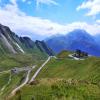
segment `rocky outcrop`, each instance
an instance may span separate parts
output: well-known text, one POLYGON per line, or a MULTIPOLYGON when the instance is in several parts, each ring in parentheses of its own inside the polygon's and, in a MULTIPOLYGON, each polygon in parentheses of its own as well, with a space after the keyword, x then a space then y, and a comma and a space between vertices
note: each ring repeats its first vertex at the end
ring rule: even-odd
POLYGON ((45 53, 47 55, 53 55, 53 53, 51 49, 46 45, 44 41, 39 41, 37 40, 36 42, 32 41, 29 37, 20 37, 10 30, 10 28, 6 26, 4 26, 0 24, 0 52, 5 53, 14 53, 12 54, 21 53, 35 53, 33 52, 37 53, 42 52, 40 53, 45 53))

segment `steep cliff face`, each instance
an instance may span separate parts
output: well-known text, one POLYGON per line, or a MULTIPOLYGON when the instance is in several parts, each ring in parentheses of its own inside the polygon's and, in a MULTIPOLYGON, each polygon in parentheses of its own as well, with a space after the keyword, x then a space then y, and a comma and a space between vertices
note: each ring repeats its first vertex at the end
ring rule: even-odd
MULTIPOLYGON (((18 49, 18 44, 16 40, 15 39, 16 35, 12 32, 11 31, 8 27, 1 25, 0 26, 0 47, 4 53, 14 53, 14 54, 18 52, 21 52, 19 48, 18 49)), ((20 46, 20 48, 21 48, 21 47, 20 46)))
POLYGON ((0 24, 0 51, 2 54, 5 53, 14 53, 12 54, 21 53, 40 53, 38 54, 43 53, 47 55, 53 55, 53 53, 51 49, 44 43, 46 42, 40 41, 35 41, 37 42, 32 41, 29 37, 20 37, 10 30, 10 28, 6 26, 4 26, 0 24))
POLYGON ((46 52, 48 55, 53 56, 54 54, 54 52, 48 47, 44 41, 39 41, 37 39, 35 43, 36 45, 39 49, 41 52, 46 52))

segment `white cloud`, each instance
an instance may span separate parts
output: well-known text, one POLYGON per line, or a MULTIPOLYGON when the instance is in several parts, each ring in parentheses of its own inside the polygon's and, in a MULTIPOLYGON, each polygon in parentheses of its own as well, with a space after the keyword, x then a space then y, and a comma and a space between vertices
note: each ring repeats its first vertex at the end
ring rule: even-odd
POLYGON ((23 3, 26 3, 30 5, 31 3, 32 5, 32 0, 22 0, 23 3))
POLYGON ((85 30, 92 35, 100 34, 100 25, 96 24, 89 24, 85 22, 76 22, 72 23, 68 25, 70 29, 71 27, 73 31, 73 29, 84 29, 85 30))
POLYGON ((13 30, 13 31, 17 32, 19 31, 23 32, 21 31, 26 32, 24 31, 31 33, 36 33, 42 35, 46 35, 44 34, 52 33, 50 34, 54 33, 51 27, 58 27, 59 29, 60 25, 59 24, 53 23, 51 21, 44 19, 40 19, 42 18, 28 16, 24 13, 19 10, 15 5, 11 5, 9 4, 7 5, 6 6, 6 7, 2 9, 0 9, 0 22, 5 25, 10 26, 13 30))
POLYGON ((89 0, 85 2, 83 2, 79 7, 78 5, 77 10, 86 9, 88 9, 90 11, 85 15, 90 16, 91 16, 95 15, 100 14, 100 0, 89 0))
POLYGON ((39 35, 44 37, 54 35, 59 33, 64 34, 65 34, 75 29, 84 29, 88 32, 93 35, 100 33, 100 25, 97 23, 92 25, 84 22, 76 22, 64 25, 62 25, 58 23, 52 22, 51 20, 39 18, 40 17, 34 17, 26 15, 26 14, 19 10, 20 9, 16 6, 16 2, 15 5, 7 4, 4 8, 0 9, 0 22, 1 24, 9 26, 13 31, 20 34, 21 32, 23 36, 24 35, 28 35, 33 34, 33 36, 36 35, 40 36, 39 35))
POLYGON ((100 19, 95 21, 98 22, 96 23, 100 24, 100 19))
POLYGON ((17 2, 16 4, 17 0, 10 0, 10 1, 13 5, 17 5, 17 2))
POLYGON ((36 0, 37 8, 38 8, 40 4, 53 5, 60 5, 54 0, 36 0))

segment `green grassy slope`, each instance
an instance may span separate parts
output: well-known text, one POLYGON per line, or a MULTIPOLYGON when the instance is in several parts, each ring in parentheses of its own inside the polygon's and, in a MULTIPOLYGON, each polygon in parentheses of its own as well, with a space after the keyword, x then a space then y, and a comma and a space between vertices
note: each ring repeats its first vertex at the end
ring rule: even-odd
MULTIPOLYGON (((63 59, 56 59, 52 58, 50 62, 45 66, 39 74, 35 82, 34 81, 34 85, 27 85, 21 89, 20 93, 19 93, 11 99, 13 100, 19 100, 20 97, 23 100, 100 100, 100 58, 92 57, 87 58, 84 60, 73 60, 69 58, 64 55, 63 59)), ((62 54, 60 54, 60 58, 62 58, 62 54)), ((70 53, 66 54, 67 55, 70 53)))
MULTIPOLYGON (((11 55, 2 55, 0 58, 0 71, 1 72, 5 71, 10 70, 15 67, 23 67, 30 66, 30 67, 34 65, 37 65, 35 69, 33 69, 31 74, 30 77, 31 79, 31 77, 38 68, 43 62, 46 58, 46 56, 38 55, 38 56, 35 54, 19 54, 13 55, 9 54, 11 55)), ((3 91, 2 93, 1 89, 8 83, 10 75, 10 72, 6 72, 8 73, 6 73, 1 74, 0 72, 0 96, 0 100, 6 100, 6 99, 8 100, 8 97, 12 90, 16 87, 21 84, 23 77, 27 76, 26 75, 26 72, 21 72, 18 74, 12 74, 11 79, 12 79, 10 83, 10 85, 9 83, 3 91)))
POLYGON ((85 83, 83 82, 79 82, 75 80, 74 80, 70 82, 63 79, 64 80, 56 79, 42 79, 38 81, 38 84, 32 86, 28 85, 27 85, 21 89, 21 91, 15 96, 10 100, 100 100, 100 87, 96 85, 92 84, 85 83))
MULTIPOLYGON (((1 99, 0 100, 8 100, 8 98, 12 90, 16 88, 16 86, 20 85, 22 82, 23 77, 25 77, 25 73, 24 72, 22 73, 16 74, 12 74, 10 83, 9 83, 2 93, 1 95, 0 93, 0 97, 1 99)), ((7 84, 8 80, 7 82, 3 85, 7 84)), ((3 81, 2 79, 1 81, 3 81)), ((9 79, 9 76, 8 77, 9 79)))
POLYGON ((38 77, 39 78, 60 78, 69 79, 69 78, 81 80, 85 80, 98 83, 99 81, 100 83, 100 60, 99 58, 91 57, 92 58, 88 58, 84 60, 80 60, 78 61, 67 58, 65 59, 52 59, 43 69, 40 73, 38 77))
MULTIPOLYGON (((64 50, 64 54, 62 53, 61 53, 58 55, 59 59, 52 58, 41 71, 33 84, 33 85, 28 84, 24 86, 21 90, 17 92, 15 96, 9 100, 100 100, 100 58, 92 57, 87 58, 84 60, 74 60, 68 57, 68 54, 70 53, 66 53, 64 50)), ((16 75, 11 79, 13 79, 12 83, 7 88, 5 91, 7 93, 0 96, 3 98, 7 97, 11 90, 18 85, 23 75, 16 75)), ((38 67, 35 68, 32 72, 30 76, 32 76, 37 69, 44 61, 45 59, 36 58, 32 61, 38 64, 38 67), (37 62, 34 61, 36 60, 37 62), (37 60, 38 59, 40 60, 37 60)), ((32 62, 27 63, 30 64, 32 64, 32 62)), ((23 59, 22 61, 24 61, 23 59)), ((30 59, 29 61, 31 61, 30 59)))
POLYGON ((7 83, 9 79, 9 75, 11 74, 8 73, 3 73, 5 74, 0 74, 0 92, 2 88, 6 83, 7 83))
POLYGON ((7 55, 2 55, 0 58, 0 71, 8 70, 13 68, 16 67, 22 67, 31 66, 36 64, 37 65, 40 60, 46 59, 46 56, 38 55, 38 56, 34 54, 35 55, 31 54, 23 54, 9 55, 5 54, 7 55))
POLYGON ((61 59, 68 57, 68 55, 72 53, 73 52, 69 51, 71 52, 64 50, 57 55, 58 58, 63 58, 61 59))

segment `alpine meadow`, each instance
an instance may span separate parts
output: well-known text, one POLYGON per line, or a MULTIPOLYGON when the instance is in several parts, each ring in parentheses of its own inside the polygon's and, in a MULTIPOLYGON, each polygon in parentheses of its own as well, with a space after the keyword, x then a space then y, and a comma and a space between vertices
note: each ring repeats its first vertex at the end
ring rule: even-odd
POLYGON ((100 100, 100 0, 0 0, 0 100, 100 100))

